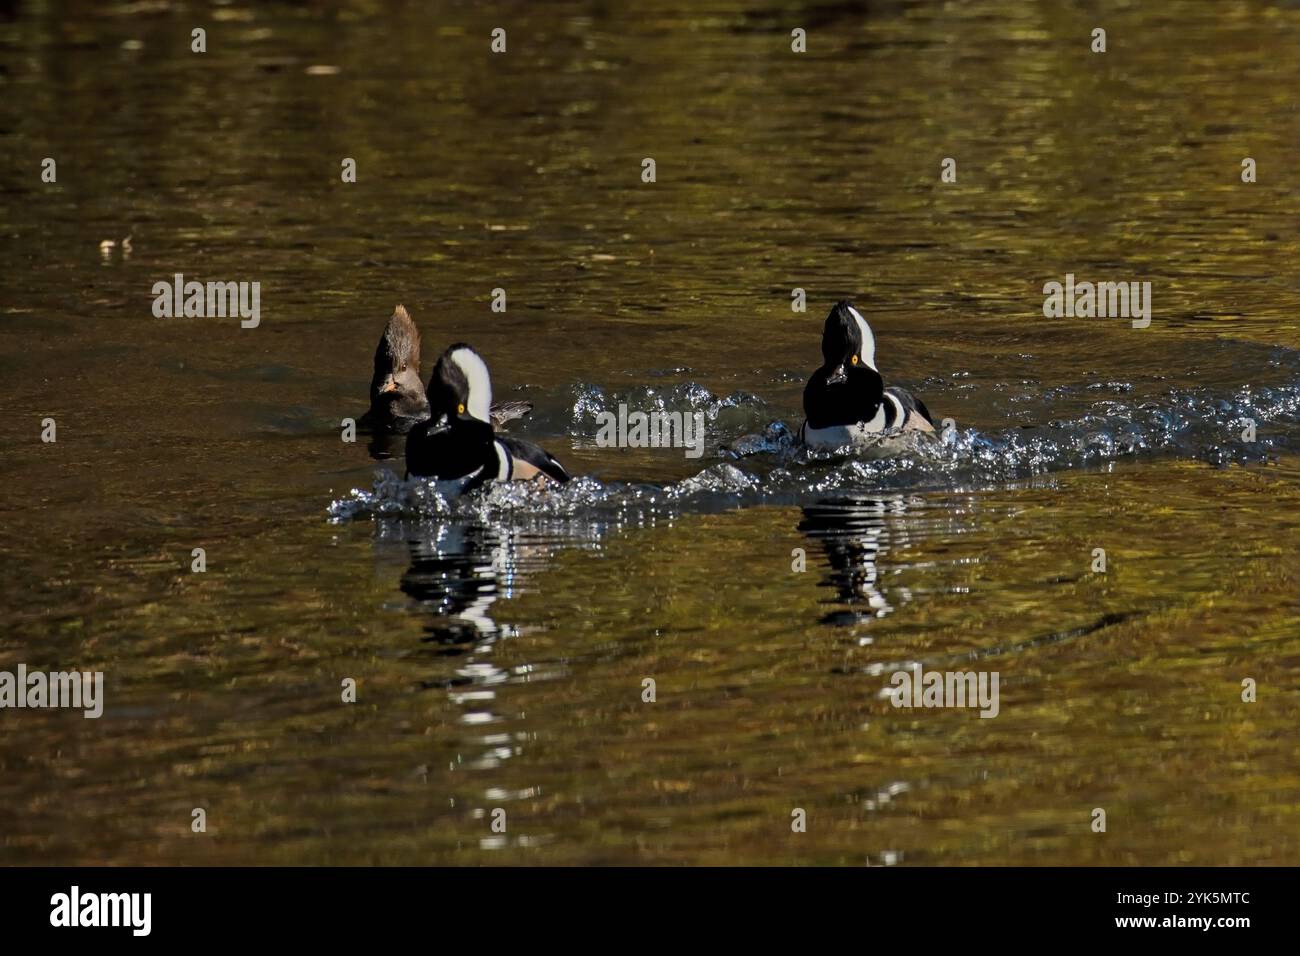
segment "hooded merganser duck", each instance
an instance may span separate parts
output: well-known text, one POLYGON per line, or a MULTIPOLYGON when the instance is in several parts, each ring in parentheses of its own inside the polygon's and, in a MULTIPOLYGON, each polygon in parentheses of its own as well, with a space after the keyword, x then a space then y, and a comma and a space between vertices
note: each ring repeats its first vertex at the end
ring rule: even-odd
MULTIPOLYGON (((370 407, 358 423, 380 433, 405 434, 417 423, 429 418, 429 406, 420 373, 420 332, 405 308, 399 303, 387 324, 374 355, 374 370, 370 387, 370 407)), ((501 403, 490 408, 491 424, 500 427, 531 412, 533 405, 527 401, 501 403)))
POLYGON ((374 369, 370 386, 370 407, 359 423, 376 431, 402 434, 429 416, 429 408, 420 374, 420 332, 403 306, 398 304, 387 324, 374 354, 374 369))
POLYGON ((880 446, 882 439, 908 432, 934 433, 933 419, 923 402, 898 387, 885 387, 874 362, 874 337, 866 321, 846 299, 833 307, 825 322, 821 345, 824 363, 811 377, 804 390, 803 401, 806 419, 799 431, 799 441, 810 447, 827 449, 848 446, 863 448, 880 446))
POLYGON ((491 421, 491 381, 486 363, 472 347, 459 342, 449 347, 436 364, 427 388, 431 416, 411 429, 406 446, 407 475, 455 483, 454 491, 463 494, 488 481, 529 481, 564 483, 571 477, 553 456, 529 442, 496 436, 491 421))

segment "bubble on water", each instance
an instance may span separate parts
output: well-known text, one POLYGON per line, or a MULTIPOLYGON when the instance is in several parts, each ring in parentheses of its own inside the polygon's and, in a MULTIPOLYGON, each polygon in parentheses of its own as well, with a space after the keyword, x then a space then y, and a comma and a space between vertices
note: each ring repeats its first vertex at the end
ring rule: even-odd
POLYGON ((672 499, 688 498, 699 493, 734 493, 757 490, 760 486, 757 478, 730 464, 721 464, 707 468, 698 474, 665 489, 667 496, 672 499))
POLYGON ((714 422, 726 414, 748 420, 748 416, 767 408, 764 400, 750 392, 736 391, 723 397, 694 381, 665 386, 635 386, 611 392, 597 385, 581 384, 573 387, 572 418, 568 428, 571 435, 582 437, 593 437, 600 424, 600 416, 607 414, 618 415, 620 406, 624 406, 628 413, 661 414, 676 412, 683 414, 702 413, 706 421, 714 422))

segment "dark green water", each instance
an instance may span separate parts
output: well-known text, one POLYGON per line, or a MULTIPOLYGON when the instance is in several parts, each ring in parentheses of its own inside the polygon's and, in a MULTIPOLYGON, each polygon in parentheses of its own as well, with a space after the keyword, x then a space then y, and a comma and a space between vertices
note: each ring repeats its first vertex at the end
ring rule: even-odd
POLYGON ((558 4, 488 8, 395 3, 195 5, 161 3, 0 3, 0 598, 0 670, 78 668, 106 673, 105 714, 0 709, 0 863, 386 863, 1283 864, 1300 862, 1300 563, 1300 296, 1294 148, 1300 128, 1300 9, 1291 4, 1167 2, 1066 9, 1050 3, 558 4), (338 425, 364 411, 374 342, 397 301, 420 323, 429 360, 451 341, 470 340, 490 361, 498 395, 537 405, 521 429, 590 480, 554 496, 508 492, 474 507, 418 507, 338 425), (873 325, 880 370, 954 423, 950 441, 897 463, 808 463, 766 454, 732 461, 719 447, 777 420, 796 428, 826 309, 851 295, 873 325), (708 414, 706 454, 596 448, 594 414, 621 402, 708 414), (1001 711, 898 710, 880 696, 894 670, 912 664, 1001 673, 1001 711), (1153 284, 1150 328, 1113 318, 1043 318, 1043 283, 1066 275, 1153 284), (180 272, 188 278, 261 282, 261 321, 153 317, 152 284, 180 272), (189 52, 193 27, 207 28, 207 54, 189 52), (792 28, 808 30, 808 53, 790 52, 792 28), (507 53, 489 52, 492 28, 507 29, 507 53), (1095 26, 1107 28, 1107 53, 1088 51, 1095 26), (357 160, 357 183, 340 182, 342 158, 357 160), (940 182, 942 158, 957 159, 957 182, 940 182), (1258 182, 1241 182, 1242 158, 1257 160, 1258 182), (793 288, 807 290, 808 312, 791 312, 793 288), (41 182, 43 158, 57 160, 57 183, 41 182))

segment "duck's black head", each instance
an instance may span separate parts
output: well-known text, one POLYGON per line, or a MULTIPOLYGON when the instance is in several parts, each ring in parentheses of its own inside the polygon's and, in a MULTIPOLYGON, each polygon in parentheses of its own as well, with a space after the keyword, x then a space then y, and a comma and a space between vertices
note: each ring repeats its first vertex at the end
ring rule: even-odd
POLYGON ((874 372, 874 336, 866 321, 849 300, 843 300, 834 305, 825 322, 821 345, 825 369, 846 371, 859 366, 864 366, 874 372))
POLYGON ((386 423, 399 419, 421 419, 428 414, 428 405, 420 374, 420 335, 417 327, 403 306, 398 305, 388 323, 377 347, 374 358, 374 371, 370 388, 371 415, 386 423))
POLYGON ((470 345, 457 343, 449 347, 439 359, 432 373, 427 390, 431 418, 435 419, 445 414, 449 420, 468 417, 489 424, 492 393, 490 375, 485 361, 470 345))
POLYGON ((804 409, 807 422, 813 429, 872 420, 884 396, 883 382, 874 365, 874 338, 865 320, 848 300, 836 303, 825 321, 822 339, 823 366, 815 372, 804 390, 804 409))

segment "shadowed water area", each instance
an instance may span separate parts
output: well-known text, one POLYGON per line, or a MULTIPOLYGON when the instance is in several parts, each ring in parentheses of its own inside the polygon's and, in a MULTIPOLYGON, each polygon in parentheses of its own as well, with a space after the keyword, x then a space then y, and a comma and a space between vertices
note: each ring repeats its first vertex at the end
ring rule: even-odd
POLYGON ((1300 862, 1300 286, 1297 282, 1300 5, 1262 2, 1066 5, 1021 3, 637 4, 185 4, 0 3, 0 668, 103 670, 105 711, 0 710, 0 863, 1286 864, 1300 862), (582 479, 552 493, 517 486, 449 502, 339 435, 341 419, 363 413, 376 339, 399 301, 423 331, 425 371, 451 341, 471 341, 490 363, 497 398, 536 406, 511 432, 541 443, 582 479), (807 455, 788 447, 828 307, 850 296, 870 321, 883 378, 921 394, 945 434, 887 462, 807 455), (1000 711, 895 708, 884 695, 894 671, 997 670, 1000 711), (597 447, 598 415, 620 406, 704 414, 705 452, 597 447), (186 279, 261 282, 261 320, 154 317, 154 282, 186 279), (1149 280, 1153 321, 1043 316, 1043 283, 1149 280), (1107 53, 1089 52, 1094 27, 1107 28, 1107 53), (190 52, 193 27, 207 28, 207 53, 190 52), (489 51, 493 27, 507 29, 507 53, 489 51), (40 181, 42 158, 57 159, 57 183, 40 181), (957 182, 940 182, 942 158, 957 159, 957 182), (340 182, 342 158, 357 160, 357 182, 340 182), (790 52, 793 28, 807 30, 807 53, 790 52), (1241 182, 1242 158, 1257 161, 1258 182, 1241 182))

